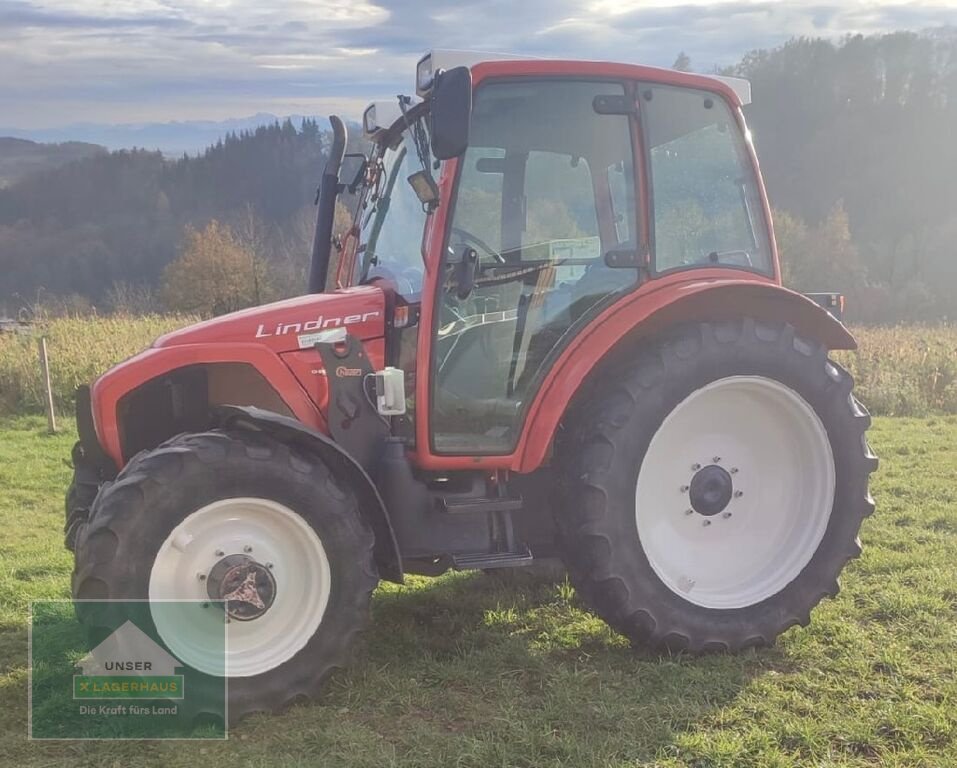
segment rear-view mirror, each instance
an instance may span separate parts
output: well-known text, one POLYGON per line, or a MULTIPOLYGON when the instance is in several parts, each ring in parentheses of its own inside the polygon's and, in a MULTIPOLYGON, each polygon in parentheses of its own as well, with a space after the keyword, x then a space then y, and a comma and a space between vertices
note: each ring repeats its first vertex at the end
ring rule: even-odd
POLYGON ((368 166, 368 160, 365 154, 361 153, 348 153, 344 157, 339 176, 341 182, 350 194, 354 194, 364 179, 368 166))
POLYGON ((468 146, 470 119, 472 103, 472 86, 470 69, 463 66, 440 72, 436 75, 431 97, 431 111, 430 126, 432 153, 437 160, 445 160, 454 158, 463 154, 468 146))

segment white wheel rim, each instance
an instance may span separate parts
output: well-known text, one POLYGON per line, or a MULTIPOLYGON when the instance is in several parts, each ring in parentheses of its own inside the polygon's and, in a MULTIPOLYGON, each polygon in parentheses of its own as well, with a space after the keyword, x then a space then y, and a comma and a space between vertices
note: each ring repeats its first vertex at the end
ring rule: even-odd
POLYGON ((331 587, 330 563, 317 533, 301 516, 276 501, 258 498, 231 498, 214 502, 194 512, 173 529, 160 548, 151 569, 149 589, 152 616, 158 632, 173 654, 190 667, 209 674, 245 677, 267 672, 293 657, 317 631, 328 603, 331 587), (221 640, 226 616, 215 604, 203 611, 170 601, 208 600, 206 576, 224 556, 245 554, 268 568, 275 581, 275 599, 261 617, 247 621, 230 620, 226 625, 226 661, 224 670, 221 640))
POLYGON ((639 541, 655 573, 672 592, 699 606, 716 609, 734 609, 754 605, 780 592, 799 575, 817 550, 827 527, 834 499, 835 471, 830 441, 819 417, 800 395, 777 381, 757 376, 736 376, 720 379, 690 394, 667 416, 653 437, 639 471, 636 489, 636 516, 639 541), (735 493, 720 512, 703 515, 693 509, 689 495, 690 482, 700 469, 716 464, 728 473, 735 493))

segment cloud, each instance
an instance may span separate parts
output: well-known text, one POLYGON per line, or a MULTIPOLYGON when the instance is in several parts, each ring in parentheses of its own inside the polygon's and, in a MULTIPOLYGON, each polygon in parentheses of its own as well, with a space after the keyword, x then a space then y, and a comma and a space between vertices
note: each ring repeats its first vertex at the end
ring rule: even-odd
POLYGON ((367 99, 411 90, 416 57, 432 46, 515 52, 548 57, 599 58, 667 65, 684 49, 699 69, 733 62, 750 49, 773 46, 797 35, 839 37, 845 34, 924 28, 957 22, 957 10, 949 4, 918 0, 875 0, 853 3, 807 3, 796 0, 726 0, 719 2, 656 0, 462 0, 430 4, 413 0, 45 0, 0 0, 0 124, 33 128, 77 121, 126 122, 173 119, 222 118, 262 111, 306 113, 342 109, 353 118, 367 99))

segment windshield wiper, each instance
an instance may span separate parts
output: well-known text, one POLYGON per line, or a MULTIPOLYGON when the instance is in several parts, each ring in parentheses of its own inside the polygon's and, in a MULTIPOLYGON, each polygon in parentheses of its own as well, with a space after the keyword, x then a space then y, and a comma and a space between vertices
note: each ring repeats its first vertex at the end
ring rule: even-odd
MULTIPOLYGON (((373 208, 368 215, 373 217, 372 227, 367 241, 364 245, 363 258, 360 271, 359 283, 367 281, 369 269, 378 262, 376 251, 379 234, 389 209, 392 195, 399 170, 402 164, 402 157, 397 157, 388 176, 381 184, 377 183, 377 188, 373 191, 372 204, 373 208)), ((384 167, 379 160, 377 179, 384 173, 384 167)))
POLYGON ((408 107, 411 103, 410 97, 399 95, 398 99, 400 108, 407 128, 412 138, 421 167, 431 187, 436 188, 435 181, 431 171, 429 138, 421 117, 411 122, 408 117, 408 107))

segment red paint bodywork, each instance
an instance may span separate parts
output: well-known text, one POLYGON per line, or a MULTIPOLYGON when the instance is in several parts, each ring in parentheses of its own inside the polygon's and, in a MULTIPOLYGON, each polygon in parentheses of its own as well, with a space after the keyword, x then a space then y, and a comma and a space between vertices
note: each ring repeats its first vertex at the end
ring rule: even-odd
POLYGON ((362 340, 383 337, 385 314, 382 291, 372 286, 358 286, 325 294, 307 295, 235 312, 190 326, 159 337, 152 346, 157 349, 201 343, 257 343, 278 354, 299 349, 298 335, 344 325, 331 321, 358 318, 347 323, 349 333, 362 340))
POLYGON ((325 414, 327 387, 318 353, 311 349, 300 349, 298 336, 321 329, 315 326, 338 327, 347 319, 359 318, 346 324, 350 333, 363 340, 373 365, 380 367, 384 364, 385 298, 381 288, 360 286, 325 294, 303 296, 225 315, 159 337, 149 349, 119 364, 97 379, 92 388, 93 419, 102 447, 120 467, 125 463, 120 444, 120 429, 117 420, 117 404, 124 395, 152 379, 187 365, 206 363, 246 363, 255 368, 273 387, 296 418, 311 427, 326 432, 325 414))
MULTIPOLYGON (((769 228, 774 268, 771 276, 727 268, 703 268, 671 273, 648 281, 605 310, 564 349, 527 408, 523 430, 512 454, 497 456, 443 456, 431 452, 429 414, 434 298, 440 288, 438 272, 448 224, 447 220, 459 163, 453 160, 445 162, 439 183, 443 203, 427 222, 422 244, 426 258, 415 383, 417 449, 409 457, 420 467, 439 470, 484 468, 531 472, 545 462, 551 441, 566 406, 585 377, 611 348, 627 335, 652 333, 674 322, 747 314, 790 322, 801 332, 833 348, 854 348, 854 339, 822 309, 806 298, 782 288, 773 231, 769 228)), ((311 348, 300 349, 298 335, 316 330, 330 318, 352 318, 348 330, 361 339, 375 368, 385 365, 386 304, 384 291, 376 286, 343 287, 328 294, 305 296, 224 316, 160 337, 152 348, 112 369, 95 383, 92 393, 96 430, 107 453, 122 466, 116 405, 123 395, 147 381, 182 366, 196 363, 239 362, 251 364, 269 381, 295 416, 308 426, 326 432, 327 384, 318 354, 311 348)), ((727 101, 744 133, 746 129, 739 99, 728 85, 709 77, 663 69, 614 63, 569 61, 500 61, 477 64, 472 70, 475 88, 489 78, 538 76, 593 77, 648 82, 710 90, 727 101)), ((642 236, 646 238, 650 228, 649 183, 643 152, 636 152, 635 173, 640 185, 642 236)), ((746 142, 758 181, 766 220, 770 224, 770 210, 751 141, 746 142)), ((346 256, 353 258, 356 242, 349 241, 346 256)), ((353 269, 344 269, 337 277, 350 279, 353 269)))

